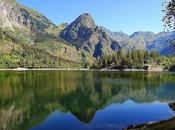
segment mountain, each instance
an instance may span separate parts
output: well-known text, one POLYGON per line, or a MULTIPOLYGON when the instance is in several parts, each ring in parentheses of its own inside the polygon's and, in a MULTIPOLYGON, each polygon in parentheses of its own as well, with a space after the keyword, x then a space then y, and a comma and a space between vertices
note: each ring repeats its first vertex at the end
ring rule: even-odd
POLYGON ((72 67, 70 66, 76 67, 81 66, 81 52, 77 51, 77 49, 73 46, 68 45, 67 43, 61 40, 57 37, 60 31, 62 31, 68 24, 62 24, 57 26, 48 19, 43 15, 33 10, 23 6, 18 3, 14 0, 1 0, 0 3, 0 55, 1 53, 0 61, 1 63, 0 68, 27 67, 45 67, 49 68, 58 67, 72 67))
POLYGON ((81 15, 75 20, 70 24, 65 23, 58 25, 56 25, 46 17, 40 13, 34 10, 28 8, 16 2, 16 0, 1 0, 0 3, 0 57, 0 68, 14 68, 18 67, 37 68, 66 68, 70 67, 75 68, 81 68, 85 63, 92 64, 95 58, 114 53, 122 49, 127 51, 132 50, 141 50, 156 51, 163 55, 173 55, 170 42, 175 39, 175 32, 170 32, 168 33, 162 32, 158 34, 155 34, 151 32, 136 32, 132 35, 128 35, 122 32, 113 32, 109 30, 104 27, 96 25, 95 21, 91 15, 87 13, 81 15))
MULTIPOLYGON (((39 13, 36 11, 30 9, 19 4, 14 0, 2 0, 0 3, 0 12, 1 10, 0 18, 0 22, 3 28, 8 28, 12 30, 19 29, 21 29, 26 31, 29 33, 30 30, 34 36, 32 38, 38 41, 39 41, 39 37, 37 36, 42 36, 42 38, 49 37, 47 38, 51 37, 51 34, 47 33, 47 29, 56 27, 56 25, 55 25, 43 15, 39 13)), ((42 42, 44 40, 43 38, 42 42)))
POLYGON ((171 42, 174 41, 175 37, 175 33, 174 31, 172 32, 162 32, 156 35, 156 39, 155 37, 154 40, 149 42, 147 45, 147 49, 150 51, 156 51, 160 53, 162 55, 170 55, 174 54, 172 48, 173 48, 173 44, 172 46, 171 42))
POLYGON ((113 32, 105 28, 106 27, 101 27, 102 30, 110 37, 115 41, 117 41, 121 48, 127 50, 133 50, 137 49, 140 50, 155 51, 159 52, 162 55, 171 55, 173 54, 171 42, 172 41, 175 39, 175 32, 161 32, 157 34, 152 33, 154 32, 143 31, 135 32, 131 35, 130 36, 122 32, 113 32))
POLYGON ((152 33, 154 32, 145 31, 145 32, 140 31, 138 32, 134 32, 131 36, 130 34, 130 38, 139 39, 141 38, 145 40, 145 41, 149 41, 155 38, 156 34, 152 33))
POLYGON ((94 21, 91 15, 86 13, 87 14, 83 14, 80 16, 63 30, 60 34, 60 37, 71 44, 71 45, 75 45, 80 51, 81 49, 85 50, 95 57, 98 57, 104 55, 102 54, 107 54, 112 53, 121 49, 126 50, 139 50, 156 51, 163 55, 172 55, 173 53, 171 48, 172 48, 170 41, 175 39, 175 32, 172 32, 168 33, 162 32, 158 34, 154 34, 153 32, 145 31, 134 32, 132 35, 128 35, 122 32, 113 32, 101 26, 97 26, 94 21))
POLYGON ((110 36, 108 36, 106 32, 96 25, 91 15, 87 13, 85 13, 80 16, 63 30, 60 34, 60 37, 71 44, 75 45, 80 51, 82 49, 88 52, 95 57, 98 57, 103 55, 104 54, 108 54, 113 52, 119 50, 120 47, 117 42, 113 40, 110 36))

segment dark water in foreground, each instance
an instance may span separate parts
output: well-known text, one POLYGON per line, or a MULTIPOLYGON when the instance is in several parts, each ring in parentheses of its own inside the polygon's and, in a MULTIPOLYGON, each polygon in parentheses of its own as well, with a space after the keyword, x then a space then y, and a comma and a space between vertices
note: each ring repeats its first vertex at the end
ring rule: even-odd
POLYGON ((163 73, 125 72, 77 72, 69 71, 71 72, 61 71, 29 71, 27 72, 0 72, 0 130, 75 130, 119 130, 133 124, 141 124, 141 123, 158 121, 168 119, 175 115, 173 111, 168 107, 168 103, 175 100, 175 74, 171 73, 163 73))

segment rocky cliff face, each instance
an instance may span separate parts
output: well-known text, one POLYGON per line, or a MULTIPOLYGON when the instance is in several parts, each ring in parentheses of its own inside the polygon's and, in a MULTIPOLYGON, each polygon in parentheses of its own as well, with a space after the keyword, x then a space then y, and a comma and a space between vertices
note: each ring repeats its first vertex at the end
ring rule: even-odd
POLYGON ((25 35, 30 35, 32 40, 38 42, 46 41, 47 39, 50 40, 53 38, 52 34, 51 34, 46 31, 50 28, 54 28, 57 26, 55 25, 43 15, 35 11, 23 6, 16 2, 16 0, 1 0, 0 3, 0 26, 3 28, 13 30, 13 31, 17 29, 19 30, 24 34, 20 34, 25 36, 23 37, 28 37, 25 35), (26 34, 27 33, 29 34, 26 34))
POLYGON ((16 24, 14 23, 12 23, 11 19, 13 19, 9 16, 12 15, 8 13, 11 13, 13 4, 17 4, 16 3, 15 1, 4 0, 1 0, 0 3, 0 13, 1 11, 0 16, 0 23, 2 27, 8 27, 12 28, 12 24, 16 24))
POLYGON ((154 32, 143 31, 135 32, 131 35, 128 35, 122 32, 113 32, 103 27, 100 28, 110 37, 115 41, 117 41, 119 45, 122 49, 129 50, 133 50, 137 49, 140 50, 155 51, 159 52, 162 55, 171 55, 173 54, 172 47, 173 49, 171 42, 172 41, 175 39, 175 32, 161 32, 157 34, 152 33, 154 32))
MULTIPOLYGON (((168 55, 172 53, 171 47, 168 41, 175 39, 175 32, 167 33, 163 33, 155 34, 151 32, 136 32, 132 35, 128 35, 122 32, 113 32, 103 27, 97 26, 91 15, 87 13, 81 15, 74 21, 69 25, 58 26, 58 27, 49 20, 43 15, 35 11, 23 6, 19 4, 14 0, 0 0, 0 26, 1 28, 13 30, 15 32, 21 32, 15 35, 20 35, 20 39, 22 36, 27 41, 31 41, 31 43, 53 43, 53 41, 62 45, 65 46, 65 40, 70 46, 68 47, 72 48, 72 44, 74 46, 76 47, 75 51, 80 50, 79 52, 84 51, 82 52, 87 52, 89 56, 98 57, 102 56, 104 54, 108 54, 112 53, 121 49, 128 50, 132 50, 136 49, 141 50, 157 51, 164 55, 164 54, 168 55), (60 40, 59 38, 63 39, 64 41, 60 40), (56 36, 59 35, 59 37, 56 36)), ((53 47, 51 48, 57 48, 53 47)))
POLYGON ((32 30, 36 29, 43 30, 51 26, 56 26, 53 23, 44 16, 41 14, 33 10, 29 9, 28 8, 21 5, 15 2, 17 1, 14 0, 1 0, 0 3, 0 22, 2 26, 3 27, 7 27, 11 28, 16 27, 27 27, 31 29, 32 30))
POLYGON ((104 27, 100 27, 96 25, 91 15, 89 14, 84 14, 80 16, 77 19, 69 25, 60 33, 60 37, 71 44, 75 45, 78 49, 83 49, 91 53, 94 57, 98 57, 101 56, 106 53, 108 54, 117 51, 121 49, 127 50, 136 50, 134 49, 141 50, 156 51, 163 55, 171 55, 172 53, 172 47, 169 42, 170 41, 175 39, 175 37, 174 32, 168 33, 163 33, 155 34, 152 32, 145 31, 145 32, 141 31, 133 33, 132 35, 128 35, 122 32, 113 32, 109 30, 104 27))
POLYGON ((63 30, 67 25, 65 24, 58 26, 54 24, 43 15, 33 10, 23 6, 16 2, 16 0, 0 0, 0 56, 0 68, 19 67, 29 67, 32 63, 34 68, 34 64, 38 64, 37 66, 41 65, 45 65, 48 67, 49 64, 59 66, 63 65, 65 68, 67 64, 70 68, 72 64, 80 65, 81 54, 75 47, 67 45, 66 43, 57 38, 59 32, 63 30), (4 58, 8 57, 11 59, 4 58))
MULTIPOLYGON (((89 42, 87 41, 92 40, 91 36, 93 33, 96 27, 95 23, 91 16, 88 14, 84 14, 80 16, 68 26, 66 28, 63 32, 62 31, 60 36, 65 40, 77 46, 77 48, 83 47, 81 46, 88 44, 84 42, 89 42)), ((95 36, 93 40, 96 41, 98 40, 95 36)))
POLYGON ((116 42, 104 32, 101 28, 96 25, 91 15, 87 13, 80 16, 68 26, 60 33, 60 37, 66 41, 74 45, 79 49, 82 49, 86 51, 91 53, 94 57, 102 56, 105 53, 109 53, 113 51, 117 51, 120 48, 117 42, 116 42))

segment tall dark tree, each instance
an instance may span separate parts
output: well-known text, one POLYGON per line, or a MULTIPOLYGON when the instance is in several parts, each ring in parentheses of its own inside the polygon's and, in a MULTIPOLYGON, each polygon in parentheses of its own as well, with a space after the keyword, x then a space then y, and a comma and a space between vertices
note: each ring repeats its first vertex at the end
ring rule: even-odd
MULTIPOLYGON (((164 25, 165 29, 170 29, 171 31, 171 29, 175 30, 175 0, 166 0, 166 2, 162 5, 164 6, 164 10, 163 11, 165 15, 164 14, 163 20, 165 24, 164 25)), ((171 41, 170 41, 173 46, 173 53, 175 50, 175 39, 171 41)))
POLYGON ((165 28, 175 29, 175 0, 166 0, 166 1, 163 6, 164 6, 164 10, 163 11, 165 15, 164 14, 163 20, 165 24, 165 26, 164 24, 165 28))

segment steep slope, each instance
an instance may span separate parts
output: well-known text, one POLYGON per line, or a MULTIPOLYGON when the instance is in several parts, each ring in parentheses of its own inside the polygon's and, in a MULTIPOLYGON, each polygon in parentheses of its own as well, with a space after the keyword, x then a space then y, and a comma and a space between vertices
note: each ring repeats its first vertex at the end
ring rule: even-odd
POLYGON ((19 4, 14 0, 4 0, 0 1, 0 13, 1 11, 0 18, 1 28, 7 28, 16 31, 16 29, 24 30, 25 33, 23 34, 25 37, 28 32, 28 36, 29 35, 33 42, 40 42, 44 41, 48 39, 49 40, 54 38, 53 35, 47 32, 47 29, 56 27, 56 25, 55 25, 43 15, 35 11, 23 6, 19 4), (29 34, 30 32, 32 34, 29 34))
POLYGON ((1 18, 0 20, 3 28, 4 27, 12 28, 17 27, 22 27, 20 28, 27 27, 31 29, 31 30, 40 31, 46 31, 44 30, 50 27, 55 27, 55 25, 43 15, 35 11, 21 5, 14 0, 1 0, 0 5, 0 12, 1 10, 0 18, 1 18))
POLYGON ((88 52, 95 57, 98 57, 103 55, 104 54, 113 53, 111 52, 119 50, 120 47, 117 42, 115 42, 112 38, 108 36, 106 32, 96 25, 91 15, 87 13, 85 13, 80 16, 63 30, 60 34, 60 37, 66 41, 76 46, 79 50, 83 50, 88 52))
POLYGON ((174 54, 173 51, 173 44, 172 46, 171 42, 174 41, 175 37, 175 32, 162 32, 158 34, 157 34, 155 39, 147 44, 147 49, 150 51, 156 51, 163 55, 170 55, 174 54))
POLYGON ((100 29, 104 31, 107 35, 111 37, 112 39, 117 41, 120 42, 125 40, 126 41, 130 39, 129 35, 125 33, 121 32, 113 32, 106 28, 102 26, 100 26, 100 29))
POLYGON ((134 40, 138 40, 138 41, 143 43, 145 47, 145 50, 152 51, 156 51, 160 53, 162 55, 172 55, 173 53, 172 48, 173 48, 171 43, 175 38, 175 32, 161 32, 157 34, 155 34, 151 32, 137 32, 132 35, 129 37, 136 39, 134 40))
POLYGON ((101 27, 102 30, 110 37, 115 41, 117 41, 120 46, 123 50, 136 50, 134 49, 141 50, 146 50, 146 43, 149 39, 148 38, 152 36, 148 36, 153 33, 149 32, 136 32, 132 35, 130 36, 122 32, 113 32, 109 30, 104 27, 101 27))
POLYGON ((141 32, 134 32, 131 36, 130 34, 130 38, 138 39, 142 39, 146 41, 147 42, 153 40, 156 36, 157 35, 152 32, 144 31, 146 32, 139 31, 141 32))
POLYGON ((1 0, 0 3, 0 51, 1 57, 0 55, 1 68, 18 67, 41 67, 39 68, 48 67, 46 68, 53 67, 58 67, 56 68, 63 67, 70 67, 76 65, 81 66, 81 52, 77 51, 75 47, 69 45, 63 41, 57 38, 58 33, 66 27, 66 24, 64 24, 57 26, 54 24, 43 15, 33 10, 23 6, 19 4, 14 0, 1 0))
POLYGON ((140 50, 157 51, 163 55, 172 55, 172 47, 169 41, 174 40, 175 38, 175 32, 167 33, 163 33, 155 34, 151 32, 136 32, 130 36, 122 32, 112 32, 106 28, 97 26, 91 15, 87 13, 83 14, 70 24, 62 24, 57 26, 48 19, 43 15, 33 10, 23 6, 16 2, 16 0, 1 0, 0 3, 0 60, 1 68, 6 67, 33 67, 53 67, 67 67, 73 65, 77 65, 79 67, 87 63, 89 64, 93 62, 93 58, 101 57, 106 54, 111 54, 121 49, 126 50, 140 50), (35 60, 37 60, 36 64, 34 65, 35 60))
POLYGON ((152 32, 140 32, 142 31, 136 32, 131 35, 130 36, 122 32, 112 32, 109 30, 103 27, 100 28, 110 37, 115 41, 117 41, 119 45, 120 45, 122 49, 129 50, 133 50, 137 49, 140 50, 155 51, 159 52, 162 55, 172 55, 173 53, 172 48, 173 48, 171 43, 175 38, 175 32, 161 32, 157 34, 155 34, 152 32))

